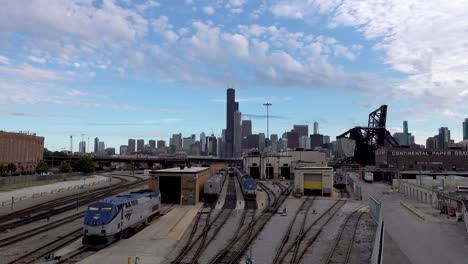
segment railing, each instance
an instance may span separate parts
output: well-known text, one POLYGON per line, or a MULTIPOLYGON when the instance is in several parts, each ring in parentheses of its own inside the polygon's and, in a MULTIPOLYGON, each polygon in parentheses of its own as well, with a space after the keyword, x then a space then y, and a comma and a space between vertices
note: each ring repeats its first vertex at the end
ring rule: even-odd
POLYGON ((371 264, 379 264, 383 263, 383 257, 384 235, 384 223, 382 219, 382 204, 373 197, 371 195, 369 204, 371 217, 377 225, 376 233, 374 239, 374 243, 371 258, 371 264))

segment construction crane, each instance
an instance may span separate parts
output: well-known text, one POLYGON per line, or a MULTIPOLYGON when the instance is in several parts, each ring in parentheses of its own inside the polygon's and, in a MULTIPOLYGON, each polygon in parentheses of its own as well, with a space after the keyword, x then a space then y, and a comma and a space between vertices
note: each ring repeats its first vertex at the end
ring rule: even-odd
POLYGON ((375 152, 379 147, 386 146, 391 146, 393 147, 398 146, 398 142, 394 139, 390 133, 386 128, 387 105, 383 105, 369 114, 368 122, 368 126, 366 127, 357 126, 336 137, 338 139, 343 138, 347 138, 355 141, 356 143, 355 149, 353 157, 345 160, 355 162, 363 166, 368 165, 375 165, 375 152))

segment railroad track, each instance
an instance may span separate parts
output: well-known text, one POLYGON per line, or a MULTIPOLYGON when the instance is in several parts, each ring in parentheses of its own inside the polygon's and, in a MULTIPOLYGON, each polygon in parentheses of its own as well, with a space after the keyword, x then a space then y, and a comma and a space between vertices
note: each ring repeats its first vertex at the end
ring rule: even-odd
POLYGON ((216 215, 211 222, 211 215, 214 209, 211 209, 206 219, 202 232, 194 240, 194 237, 197 232, 201 216, 200 211, 197 215, 194 221, 194 225, 185 245, 176 257, 171 263, 197 263, 197 262, 204 250, 216 236, 232 214, 236 205, 236 193, 234 177, 229 177, 228 190, 223 208, 216 215))
POLYGON ((11 264, 15 263, 26 264, 33 263, 42 258, 46 256, 51 254, 57 250, 81 237, 82 235, 82 228, 81 228, 71 231, 73 232, 68 233, 49 243, 36 249, 9 262, 6 264, 11 264))
MULTIPOLYGON (((127 190, 141 186, 145 184, 145 180, 138 180, 125 184, 120 184, 104 188, 97 191, 76 195, 69 196, 40 204, 39 205, 28 208, 0 217, 0 222, 4 223, 0 227, 0 232, 15 228, 65 212, 87 204, 94 201, 118 194, 127 190)), ((129 182, 127 179, 125 183, 129 182)))
POLYGON ((326 260, 326 264, 345 264, 349 263, 350 256, 352 251, 359 222, 364 213, 364 212, 360 210, 363 207, 360 207, 347 216, 343 225, 339 232, 338 236, 326 260))
MULTIPOLYGON (((276 199, 266 207, 258 217, 253 217, 252 221, 249 221, 248 226, 244 227, 244 229, 239 228, 237 236, 222 250, 207 263, 214 264, 237 263, 244 253, 248 247, 262 230, 268 221, 270 220, 274 213, 278 208, 284 201, 289 194, 291 190, 289 188, 287 193, 283 193, 276 199)), ((268 187, 264 186, 267 189, 271 191, 268 187)), ((247 214, 244 218, 247 218, 247 214)))
MULTIPOLYGON (((8 264, 18 263, 23 264, 35 263, 37 261, 51 254, 74 241, 82 237, 82 227, 75 229, 71 232, 59 237, 56 239, 19 257, 7 263, 8 264)), ((151 218, 151 222, 157 219, 171 211, 175 206, 171 206, 161 210, 160 213, 151 218)), ((81 252, 72 253, 73 256, 69 255, 69 259, 73 258, 76 259, 78 255, 79 255, 86 251, 89 252, 89 250, 85 250, 83 246, 76 250, 81 252)), ((140 231, 145 228, 144 227, 137 230, 140 231)), ((64 259, 60 261, 68 261, 64 259)))
POLYGON ((301 228, 300 232, 290 244, 284 248, 280 255, 274 263, 276 264, 283 263, 299 264, 303 257, 310 247, 316 240, 323 230, 323 229, 333 217, 341 208, 346 202, 346 200, 338 200, 317 218, 306 228, 301 228))
POLYGON ((293 227, 295 227, 297 222, 298 222, 298 217, 301 212, 304 212, 302 220, 301 229, 303 232, 306 221, 306 218, 311 207, 315 199, 315 197, 314 196, 311 200, 308 196, 301 204, 297 211, 296 212, 293 219, 289 225, 287 230, 283 237, 279 247, 278 248, 276 252, 277 252, 273 261, 273 263, 277 263, 281 256, 281 254, 286 246, 293 232, 293 227))
POLYGON ((82 246, 82 247, 79 248, 60 258, 55 264, 75 263, 76 263, 85 258, 95 253, 95 251, 93 251, 82 246))

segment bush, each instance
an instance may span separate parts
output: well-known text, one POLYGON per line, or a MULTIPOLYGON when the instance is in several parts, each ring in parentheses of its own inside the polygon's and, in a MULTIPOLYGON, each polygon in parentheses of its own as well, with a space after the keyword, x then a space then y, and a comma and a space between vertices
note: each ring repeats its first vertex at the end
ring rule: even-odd
POLYGON ((39 174, 48 172, 49 168, 47 163, 43 161, 41 161, 41 163, 40 161, 36 167, 36 173, 38 173, 39 174))
POLYGON ((13 163, 9 163, 7 166, 7 172, 11 173, 12 174, 16 172, 17 168, 17 166, 13 163))
POLYGON ((94 172, 94 163, 90 157, 85 156, 83 157, 82 157, 78 160, 74 162, 73 167, 73 171, 77 172, 81 172, 88 173, 94 172))
POLYGON ((7 166, 2 164, 0 164, 0 176, 6 176, 7 172, 7 166))
POLYGON ((59 168, 60 172, 63 173, 70 173, 72 170, 71 166, 66 162, 64 162, 66 161, 62 162, 59 168))

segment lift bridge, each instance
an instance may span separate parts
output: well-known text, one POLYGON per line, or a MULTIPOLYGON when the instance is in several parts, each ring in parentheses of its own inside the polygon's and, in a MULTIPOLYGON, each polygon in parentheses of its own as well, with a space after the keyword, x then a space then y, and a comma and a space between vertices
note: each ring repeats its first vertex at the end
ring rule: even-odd
POLYGON ((350 162, 354 162, 363 166, 368 165, 375 165, 375 152, 379 147, 386 146, 397 147, 398 143, 386 128, 387 105, 383 105, 369 114, 368 125, 367 127, 358 126, 350 129, 344 133, 336 137, 337 139, 346 138, 354 140, 356 144, 354 154, 355 155, 342 161, 343 163, 350 162))

